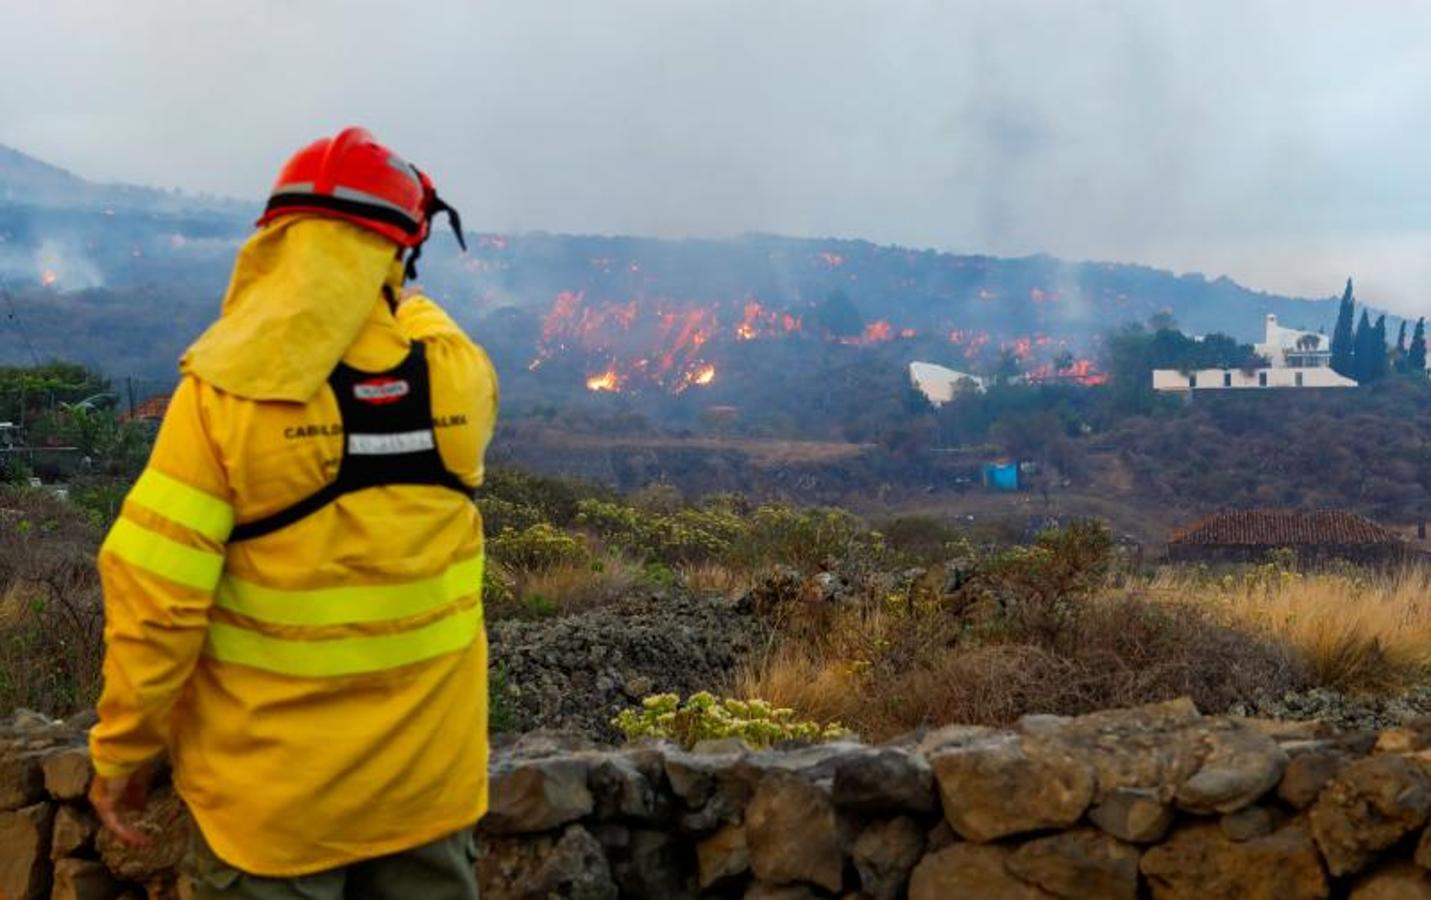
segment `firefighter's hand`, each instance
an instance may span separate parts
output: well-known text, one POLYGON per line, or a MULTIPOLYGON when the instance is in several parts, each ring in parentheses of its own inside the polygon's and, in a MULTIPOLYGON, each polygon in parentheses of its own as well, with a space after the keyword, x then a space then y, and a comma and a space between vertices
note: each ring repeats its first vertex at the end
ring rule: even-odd
POLYGON ((145 807, 151 773, 150 767, 146 765, 128 775, 115 778, 94 777, 89 792, 89 801, 103 825, 114 833, 126 845, 134 847, 150 844, 150 837, 138 829, 124 822, 121 817, 121 811, 141 812, 145 807))
POLYGON ((407 301, 412 299, 426 296, 423 288, 419 285, 405 286, 401 291, 396 305, 399 307, 407 301))

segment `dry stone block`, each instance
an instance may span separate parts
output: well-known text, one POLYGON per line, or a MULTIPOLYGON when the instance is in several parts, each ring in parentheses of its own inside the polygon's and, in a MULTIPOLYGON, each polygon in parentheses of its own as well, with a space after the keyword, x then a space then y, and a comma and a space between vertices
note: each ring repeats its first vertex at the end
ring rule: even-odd
POLYGON ((1215 823, 1201 823, 1178 829, 1163 843, 1146 850, 1140 865, 1155 900, 1315 900, 1329 896, 1327 880, 1312 840, 1302 828, 1292 825, 1270 835, 1239 842, 1230 841, 1215 823))
POLYGON ((851 854, 861 882, 862 893, 873 900, 894 900, 900 896, 912 870, 924 853, 925 836, 919 825, 906 815, 893 819, 873 822, 862 831, 854 843, 851 854))
POLYGON ((1431 874, 1413 864, 1397 861, 1383 866, 1359 879, 1353 886, 1348 896, 1350 900, 1431 900, 1431 874))
POLYGON ((596 814, 604 820, 620 817, 648 821, 658 817, 658 807, 655 793, 648 779, 631 759, 615 754, 602 757, 591 766, 588 782, 594 801, 596 814))
POLYGON ((508 763, 494 768, 491 779, 489 811, 480 824, 483 831, 498 834, 541 832, 551 830, 590 814, 594 808, 594 799, 588 787, 588 762, 574 756, 556 758, 508 763))
POLYGON ((118 895, 120 887, 102 863, 92 860, 66 858, 55 862, 53 887, 51 895, 52 900, 112 900, 118 895))
POLYGON ((50 886, 48 850, 55 808, 50 803, 39 803, 17 810, 0 813, 0 896, 8 900, 37 900, 46 894, 50 886))
POLYGON ((925 758, 897 749, 885 748, 843 758, 835 767, 832 794, 837 807, 867 814, 889 814, 933 812, 937 803, 932 770, 925 758))
POLYGON ((632 833, 628 845, 612 865, 612 872, 621 896, 675 898, 691 895, 686 885, 688 868, 680 839, 667 831, 637 830, 632 833))
POLYGON ((1170 804, 1160 801, 1156 789, 1119 787, 1105 793, 1101 801, 1089 810, 1089 820, 1115 838, 1135 843, 1152 843, 1162 839, 1173 821, 1173 812, 1170 804))
POLYGON ((618 890, 602 847, 595 837, 579 825, 568 825, 559 838, 549 835, 522 837, 483 835, 479 842, 477 870, 480 896, 485 900, 529 900, 533 898, 562 897, 585 900, 617 900, 618 890))
POLYGON ((808 886, 804 885, 775 885, 758 882, 753 882, 743 895, 744 900, 820 900, 820 895, 808 886))
POLYGON ((147 834, 152 840, 142 847, 127 847, 109 829, 101 829, 96 840, 100 858, 114 875, 123 880, 143 882, 174 869, 189 847, 192 831, 192 822, 182 802, 172 788, 164 788, 152 795, 141 814, 128 819, 137 829, 147 834))
POLYGON ((772 884, 807 882, 834 892, 840 889, 843 879, 843 858, 839 825, 833 803, 825 791, 796 775, 779 771, 769 773, 761 782, 746 812, 746 833, 753 871, 760 880, 772 884))
POLYGON ((1177 789, 1176 800, 1179 808, 1195 813, 1230 813, 1253 803, 1279 783, 1288 762, 1287 753, 1267 735, 1248 728, 1241 728, 1229 731, 1212 733, 1209 737, 1211 748, 1201 767, 1177 789))
POLYGON ((729 824, 723 827, 714 834, 697 843, 698 884, 702 892, 722 882, 743 876, 750 869, 750 857, 744 825, 729 824))
POLYGON ((954 900, 958 898, 978 898, 982 900, 1048 900, 1052 895, 1011 875, 1004 865, 1011 852, 1004 846, 958 843, 928 855, 918 863, 911 876, 908 895, 909 900, 954 900))
POLYGON ((96 818, 88 811, 78 807, 65 805, 60 807, 55 817, 51 847, 51 858, 56 859, 76 855, 89 848, 96 835, 99 826, 96 818))
POLYGON ((46 755, 41 762, 45 788, 50 795, 59 800, 74 800, 84 797, 88 789, 93 771, 87 749, 75 747, 46 755))
POLYGON ((939 753, 931 762, 938 782, 945 815, 953 829, 968 841, 985 842, 1016 834, 1048 828, 1067 827, 1080 819, 1092 799, 1094 788, 1093 769, 1077 758, 1053 746, 1027 753, 1017 736, 1000 736, 939 753))
POLYGON ((1351 762, 1336 775, 1322 791, 1309 813, 1312 832, 1332 874, 1338 876, 1354 873, 1362 869, 1379 853, 1425 823, 1431 810, 1431 780, 1417 764, 1402 756, 1378 755, 1351 762))
POLYGON ((1015 849, 1005 863, 1007 870, 1022 880, 1036 885, 1054 896, 1078 900, 1136 900, 1138 889, 1140 851, 1094 828, 1079 828, 1030 841, 1015 849))
POLYGON ((1270 834, 1281 824, 1275 811, 1265 806, 1251 806, 1223 816, 1219 823, 1225 836, 1234 841, 1241 841, 1270 834))
POLYGON ((1414 862, 1418 865, 1427 869, 1431 869, 1431 826, 1428 826, 1422 833, 1418 841, 1414 854, 1414 862))
POLYGON ((40 755, 34 753, 9 750, 0 753, 0 811, 14 810, 36 803, 44 798, 44 778, 40 755))
POLYGON ((1304 809, 1313 803, 1322 789, 1341 769, 1348 761, 1345 755, 1332 748, 1314 750, 1294 755, 1289 761, 1277 790, 1278 797, 1297 809, 1304 809))

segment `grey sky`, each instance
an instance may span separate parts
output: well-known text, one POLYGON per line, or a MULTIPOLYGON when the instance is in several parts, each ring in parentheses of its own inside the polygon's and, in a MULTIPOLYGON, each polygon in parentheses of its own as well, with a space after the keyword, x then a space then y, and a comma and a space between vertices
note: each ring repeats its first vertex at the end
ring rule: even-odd
POLYGON ((1431 314, 1431 6, 1419 0, 1240 0, 987 0, 570 0, 367 2, 363 0, 0 0, 0 141, 92 177, 262 197, 283 157, 305 141, 349 123, 362 123, 434 175, 474 229, 722 236, 747 230, 854 237, 960 251, 1133 261, 1235 277, 1257 288, 1320 296, 1336 292, 1346 274, 1357 276, 1361 298, 1406 313, 1431 314))

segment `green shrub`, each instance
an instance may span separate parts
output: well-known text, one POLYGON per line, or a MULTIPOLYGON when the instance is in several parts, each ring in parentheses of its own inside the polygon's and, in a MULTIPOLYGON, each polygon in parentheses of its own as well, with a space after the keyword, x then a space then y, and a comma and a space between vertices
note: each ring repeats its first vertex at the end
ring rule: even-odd
POLYGON ((878 533, 870 531, 852 514, 844 510, 831 508, 798 509, 783 505, 766 505, 758 508, 748 519, 748 523, 730 549, 727 559, 731 564, 754 570, 776 564, 791 565, 808 571, 819 568, 830 560, 840 561, 852 567, 861 567, 875 561, 885 553, 883 539, 878 533))
POLYGON ((623 504, 588 498, 578 504, 577 521, 597 534, 603 541, 643 559, 658 561, 671 565, 717 558, 727 552, 746 526, 741 518, 729 510, 686 507, 669 514, 645 511, 623 504))
POLYGON ((691 695, 683 705, 676 694, 661 694, 644 698, 641 710, 624 709, 611 723, 630 740, 650 737, 671 740, 688 749, 701 740, 736 737, 757 748, 787 741, 815 742, 838 738, 846 732, 837 722, 822 726, 815 722, 795 721, 793 709, 776 708, 762 700, 719 699, 706 691, 691 695))
POLYGON ((591 555, 582 539, 542 521, 521 530, 507 529, 488 541, 489 555, 510 570, 532 572, 546 571, 567 564, 586 564, 591 555))

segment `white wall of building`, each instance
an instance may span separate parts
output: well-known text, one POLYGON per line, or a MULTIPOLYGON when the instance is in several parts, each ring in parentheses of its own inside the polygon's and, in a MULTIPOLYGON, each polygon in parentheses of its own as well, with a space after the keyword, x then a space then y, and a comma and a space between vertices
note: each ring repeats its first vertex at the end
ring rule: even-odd
POLYGON ((951 401, 960 391, 968 389, 983 391, 985 386, 982 378, 935 364, 924 362, 912 362, 909 367, 911 380, 916 388, 924 394, 931 404, 938 406, 951 401))
POLYGON ((1255 352, 1267 360, 1272 368, 1297 367, 1323 367, 1330 364, 1330 338, 1323 334, 1281 327, 1275 314, 1267 314, 1264 341, 1254 345, 1255 352))
POLYGON ((1246 371, 1235 369, 1206 369, 1190 372, 1168 369, 1153 370, 1153 389, 1168 392, 1185 392, 1195 390, 1219 390, 1293 388, 1348 388, 1357 386, 1357 382, 1324 367, 1302 368, 1270 367, 1246 371))

